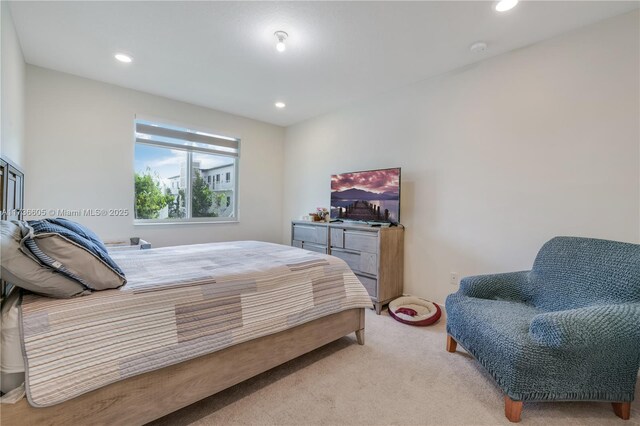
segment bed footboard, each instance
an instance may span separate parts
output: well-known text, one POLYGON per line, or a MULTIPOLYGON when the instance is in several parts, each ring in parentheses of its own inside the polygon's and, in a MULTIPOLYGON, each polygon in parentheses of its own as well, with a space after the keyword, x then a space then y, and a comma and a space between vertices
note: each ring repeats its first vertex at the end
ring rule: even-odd
POLYGON ((360 308, 341 312, 300 325, 291 329, 236 345, 217 352, 117 382, 54 406, 42 408, 34 408, 24 399, 15 404, 3 404, 0 408, 0 423, 4 426, 31 424, 46 425, 97 425, 101 424, 118 425, 144 424, 216 393, 356 331, 358 344, 364 344, 364 309, 360 308))

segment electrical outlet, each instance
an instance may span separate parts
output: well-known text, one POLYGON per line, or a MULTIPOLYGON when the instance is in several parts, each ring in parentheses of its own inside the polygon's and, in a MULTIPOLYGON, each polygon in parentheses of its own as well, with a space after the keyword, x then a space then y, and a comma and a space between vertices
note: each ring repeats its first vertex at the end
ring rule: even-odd
POLYGON ((450 275, 450 284, 453 286, 457 286, 458 284, 458 273, 456 272, 451 272, 450 275))

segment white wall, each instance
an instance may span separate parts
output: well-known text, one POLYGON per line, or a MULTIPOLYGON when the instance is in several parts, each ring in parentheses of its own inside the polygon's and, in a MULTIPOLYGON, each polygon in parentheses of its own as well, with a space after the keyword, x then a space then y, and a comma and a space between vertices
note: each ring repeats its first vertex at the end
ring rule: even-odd
POLYGON ((639 16, 637 11, 473 65, 288 128, 285 146, 285 195, 283 233, 285 243, 290 239, 289 220, 329 203, 331 173, 402 166, 401 220, 406 227, 405 250, 405 292, 443 302, 447 294, 457 289, 449 284, 450 271, 465 275, 529 269, 540 246, 555 235, 574 235, 640 242, 640 201, 639 16))
POLYGON ((28 172, 26 176, 25 200, 27 208, 64 209, 103 208, 127 208, 132 212, 134 199, 133 176, 134 145, 133 138, 135 113, 215 131, 222 134, 241 138, 241 154, 239 170, 239 224, 133 225, 133 211, 129 217, 81 217, 76 219, 92 228, 104 239, 139 236, 150 241, 154 247, 205 242, 250 239, 280 242, 282 234, 283 141, 284 128, 120 87, 28 65, 27 70, 26 135, 28 172))
POLYGON ((0 7, 1 22, 0 35, 1 42, 0 89, 0 106, 1 124, 0 155, 9 159, 15 164, 24 169, 25 162, 24 153, 24 135, 25 64, 21 48, 15 30, 8 2, 2 1, 0 7))

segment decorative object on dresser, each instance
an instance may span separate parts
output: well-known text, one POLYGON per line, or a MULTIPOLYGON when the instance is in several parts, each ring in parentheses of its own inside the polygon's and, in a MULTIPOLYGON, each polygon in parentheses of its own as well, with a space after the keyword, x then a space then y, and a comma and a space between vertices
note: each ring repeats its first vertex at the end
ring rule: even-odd
POLYGON ((382 307, 390 301, 403 294, 403 261, 404 229, 401 225, 396 227, 373 227, 365 224, 343 223, 329 223, 298 221, 292 221, 292 238, 291 245, 299 248, 335 256, 344 260, 354 272, 371 296, 377 314, 381 313, 382 307))
POLYGON ((318 217, 318 221, 330 222, 330 214, 328 209, 323 207, 317 207, 316 210, 316 216, 318 217))

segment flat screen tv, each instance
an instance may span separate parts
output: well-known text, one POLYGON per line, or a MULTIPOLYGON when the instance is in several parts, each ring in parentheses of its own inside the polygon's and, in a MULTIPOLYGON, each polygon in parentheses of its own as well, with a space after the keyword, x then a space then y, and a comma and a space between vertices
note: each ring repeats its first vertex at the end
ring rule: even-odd
POLYGON ((400 220, 400 188, 401 168, 396 168, 354 172, 332 175, 331 184, 331 205, 330 214, 332 219, 351 221, 379 222, 397 224, 400 220))

